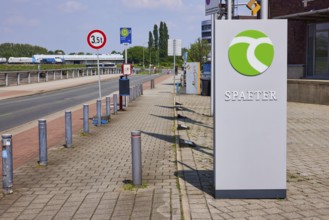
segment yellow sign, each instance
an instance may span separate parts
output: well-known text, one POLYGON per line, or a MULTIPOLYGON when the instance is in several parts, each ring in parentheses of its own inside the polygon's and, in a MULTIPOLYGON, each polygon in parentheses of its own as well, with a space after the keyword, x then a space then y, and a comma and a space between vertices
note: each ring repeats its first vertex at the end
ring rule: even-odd
POLYGON ((255 0, 251 0, 247 3, 247 7, 251 10, 251 14, 254 15, 256 15, 261 8, 260 4, 255 0))

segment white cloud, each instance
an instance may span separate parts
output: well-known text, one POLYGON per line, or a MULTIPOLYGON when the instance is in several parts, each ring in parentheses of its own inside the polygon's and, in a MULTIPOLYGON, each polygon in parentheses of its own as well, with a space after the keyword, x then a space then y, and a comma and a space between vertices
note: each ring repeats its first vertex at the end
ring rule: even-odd
POLYGON ((182 0, 132 0, 122 0, 123 4, 128 7, 148 8, 159 8, 163 7, 170 8, 176 8, 182 6, 183 4, 182 0))
POLYGON ((12 16, 5 19, 2 23, 3 24, 7 26, 25 26, 34 27, 39 25, 40 23, 40 21, 36 19, 32 18, 28 18, 18 15, 14 15, 16 16, 12 16))
POLYGON ((86 7, 79 2, 77 1, 67 1, 67 2, 61 5, 60 6, 60 10, 67 13, 72 13, 80 11, 85 9, 86 7))

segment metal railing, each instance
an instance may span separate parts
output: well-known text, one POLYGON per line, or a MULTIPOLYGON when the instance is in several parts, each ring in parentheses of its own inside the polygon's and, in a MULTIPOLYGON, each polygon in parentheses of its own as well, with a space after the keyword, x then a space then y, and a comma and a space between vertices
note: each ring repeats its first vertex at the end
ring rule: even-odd
MULTIPOLYGON (((44 70, 19 71, 0 71, 0 87, 5 86, 10 86, 28 84, 44 82, 73 78, 97 75, 97 68, 73 68, 69 69, 44 70)), ((121 68, 108 68, 100 68, 100 75, 116 74, 121 73, 121 68)))

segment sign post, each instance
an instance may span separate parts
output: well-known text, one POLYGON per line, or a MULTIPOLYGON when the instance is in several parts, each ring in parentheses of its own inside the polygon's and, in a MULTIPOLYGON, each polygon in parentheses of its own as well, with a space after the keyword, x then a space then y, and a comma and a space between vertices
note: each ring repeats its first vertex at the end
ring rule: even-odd
MULTIPOLYGON (((128 64, 127 57, 127 50, 128 44, 131 44, 132 42, 132 28, 128 27, 122 27, 124 28, 120 28, 120 44, 126 45, 125 46, 125 62, 122 66, 122 74, 126 76, 126 79, 128 79, 128 75, 132 74, 132 65, 130 64, 128 64)), ((123 97, 121 94, 119 97, 119 106, 121 111, 123 111, 123 97)), ((127 95, 125 98, 127 104, 127 95)))
POLYGON ((220 8, 219 9, 220 0, 206 0, 205 3, 205 14, 207 15, 211 15, 211 27, 212 29, 211 34, 212 38, 211 47, 211 85, 210 100, 211 104, 210 109, 210 115, 213 116, 214 108, 213 100, 214 94, 214 77, 215 67, 214 62, 215 56, 214 49, 215 29, 215 22, 217 14, 220 8))
POLYGON ((168 56, 173 56, 174 58, 174 67, 173 69, 174 75, 173 79, 174 83, 174 92, 175 94, 175 90, 176 82, 175 84, 176 68, 176 56, 181 56, 181 47, 182 43, 181 39, 168 39, 168 56))
POLYGON ((132 42, 132 29, 127 27, 123 27, 125 28, 120 28, 120 44, 122 44, 126 46, 125 49, 125 64, 127 64, 127 48, 128 44, 131 44, 132 42))
POLYGON ((98 74, 99 92, 99 99, 101 99, 101 88, 100 77, 99 58, 99 49, 101 49, 106 43, 106 36, 104 32, 100 30, 94 30, 90 32, 87 37, 87 41, 88 43, 91 48, 96 49, 97 55, 97 68, 98 74))

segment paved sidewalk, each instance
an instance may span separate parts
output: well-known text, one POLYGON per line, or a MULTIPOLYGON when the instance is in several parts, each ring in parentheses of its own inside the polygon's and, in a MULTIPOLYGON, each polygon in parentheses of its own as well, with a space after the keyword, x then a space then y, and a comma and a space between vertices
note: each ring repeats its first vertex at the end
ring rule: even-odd
POLYGON ((270 219, 276 220, 283 219, 309 219, 316 220, 320 219, 325 220, 329 220, 329 106, 295 103, 288 103, 288 132, 287 155, 287 199, 283 200, 261 200, 251 199, 247 200, 239 199, 230 200, 226 199, 219 200, 215 200, 213 196, 214 189, 213 184, 213 122, 212 117, 209 117, 210 111, 210 98, 208 97, 189 95, 179 95, 175 100, 183 105, 181 111, 176 112, 188 118, 184 119, 179 119, 178 123, 184 124, 190 127, 190 130, 183 130, 179 131, 180 137, 194 142, 198 146, 180 148, 181 152, 181 157, 178 162, 182 167, 178 170, 178 174, 183 180, 184 185, 180 188, 186 188, 189 212, 184 214, 189 216, 193 219, 270 219))
POLYGON ((143 95, 134 102, 130 103, 127 111, 113 115, 110 124, 99 127, 92 127, 90 135, 85 136, 76 133, 73 138, 74 149, 66 149, 59 145, 48 152, 48 168, 41 167, 36 164, 37 158, 14 171, 14 194, 5 196, 0 199, 0 219, 120 219, 181 219, 181 212, 179 191, 175 174, 176 164, 173 112, 172 78, 156 85, 154 90, 145 90, 143 95), (131 180, 131 151, 130 134, 131 130, 142 130, 143 179, 145 188, 129 191, 130 184, 124 184, 125 180, 131 180))

